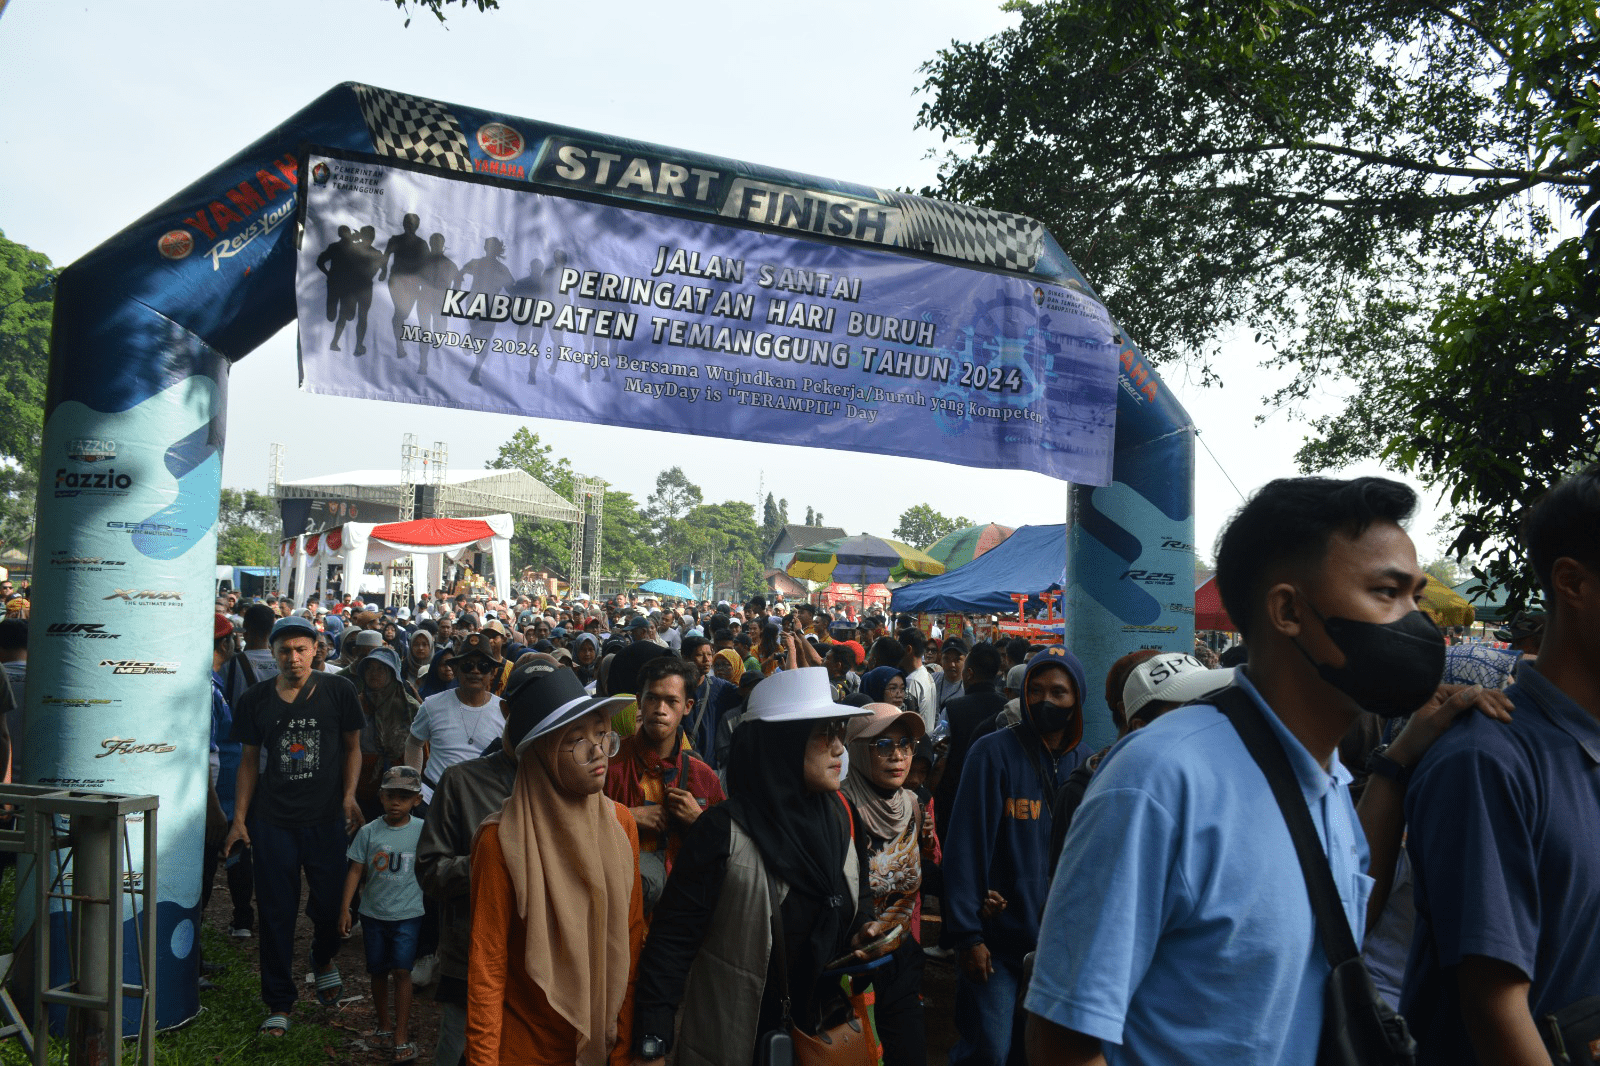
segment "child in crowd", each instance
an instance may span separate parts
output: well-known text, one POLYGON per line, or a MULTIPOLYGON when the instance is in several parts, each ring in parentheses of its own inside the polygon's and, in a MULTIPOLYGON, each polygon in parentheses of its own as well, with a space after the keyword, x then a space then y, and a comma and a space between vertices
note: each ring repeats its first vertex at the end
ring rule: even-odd
POLYGON ((341 910, 341 936, 349 933, 352 923, 350 905, 363 880, 367 883, 359 907, 368 968, 378 1025, 371 1037, 377 1041, 394 1040, 393 1062, 413 1063, 418 1055, 409 1033, 413 967, 424 910, 423 896, 415 874, 416 853, 423 822, 411 813, 421 800, 421 774, 416 768, 399 765, 391 767, 382 778, 380 797, 384 813, 358 830, 346 853, 350 861, 341 910), (389 974, 394 976, 394 1028, 389 1031, 389 974))

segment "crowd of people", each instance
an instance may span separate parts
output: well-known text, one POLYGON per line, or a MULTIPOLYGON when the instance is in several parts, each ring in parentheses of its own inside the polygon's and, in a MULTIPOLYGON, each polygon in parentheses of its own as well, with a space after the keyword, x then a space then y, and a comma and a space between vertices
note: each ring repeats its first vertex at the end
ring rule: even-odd
POLYGON ((947 1061, 966 1064, 1407 1062, 1442 1063, 1544 1063, 1599 1038, 1600 905, 1600 466, 1558 485, 1530 512, 1524 537, 1548 613, 1519 622, 1515 650, 1448 642, 1417 606, 1426 581, 1404 526, 1416 501, 1408 488, 1384 479, 1272 481, 1236 514, 1218 541, 1218 588, 1244 639, 1216 664, 1182 652, 1135 651, 1092 679, 1070 647, 921 632, 910 618, 844 617, 800 603, 537 602, 439 593, 386 610, 347 595, 307 603, 219 601, 215 627, 213 783, 205 890, 225 865, 232 935, 259 938, 264 1038, 289 1032, 300 993, 293 942, 304 881, 312 936, 310 994, 326 1005, 341 999, 340 949, 359 936, 380 1022, 371 1038, 405 1063, 418 1057, 412 990, 429 986, 440 1007, 434 1062, 723 1066, 755 1062, 928 1062, 925 959, 954 960, 956 1040, 947 1061), (1083 738, 1089 686, 1102 687, 1120 740, 1097 752, 1083 738), (1351 987, 1361 1010, 1389 1016, 1382 1058, 1348 1008, 1351 987), (1330 1027, 1349 1025, 1356 1058, 1329 1058, 1330 1027), (1326 882, 1335 906, 1313 903, 1326 882))

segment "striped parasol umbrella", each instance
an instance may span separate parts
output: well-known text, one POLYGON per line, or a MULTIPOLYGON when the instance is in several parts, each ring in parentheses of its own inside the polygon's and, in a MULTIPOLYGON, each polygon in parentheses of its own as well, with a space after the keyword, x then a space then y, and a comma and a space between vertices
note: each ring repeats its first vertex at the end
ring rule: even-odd
POLYGON ((798 550, 785 571, 791 576, 811 581, 865 585, 905 579, 909 576, 937 576, 945 571, 945 565, 916 549, 897 541, 865 535, 861 535, 824 541, 798 550))
POLYGON ((992 523, 969 526, 955 530, 941 538, 926 549, 926 554, 944 564, 949 571, 958 568, 997 546, 1013 534, 1014 528, 992 523))

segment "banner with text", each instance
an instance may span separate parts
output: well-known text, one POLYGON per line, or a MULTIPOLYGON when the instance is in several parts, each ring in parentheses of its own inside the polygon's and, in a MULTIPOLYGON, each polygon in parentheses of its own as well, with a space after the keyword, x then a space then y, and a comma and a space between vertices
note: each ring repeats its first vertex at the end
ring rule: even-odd
MULTIPOLYGON (((564 197, 400 167, 374 158, 313 153, 304 166, 305 222, 296 276, 303 384, 311 392, 750 440, 902 455, 979 467, 1027 469, 1087 485, 1110 483, 1119 347, 1106 309, 1084 292, 1012 275, 564 197)), ((797 199, 800 228, 825 236, 889 221, 797 199)), ((629 180, 654 183, 676 179, 643 171, 629 180)))

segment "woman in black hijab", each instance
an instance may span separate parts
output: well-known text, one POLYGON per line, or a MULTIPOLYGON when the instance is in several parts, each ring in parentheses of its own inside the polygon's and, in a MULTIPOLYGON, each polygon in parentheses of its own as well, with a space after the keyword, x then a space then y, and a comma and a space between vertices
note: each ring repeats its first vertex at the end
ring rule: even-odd
POLYGON ((863 710, 833 703, 825 669, 789 670, 761 682, 751 695, 747 716, 733 735, 727 782, 730 799, 701 813, 685 840, 654 914, 636 985, 633 1051, 639 1060, 652 1064, 672 1048, 675 1014, 683 1007, 675 1061, 683 1066, 729 1066, 754 1060, 758 1037, 781 1026, 779 956, 786 958, 786 981, 794 1024, 810 1034, 837 1022, 842 1000, 837 976, 823 977, 827 965, 884 931, 872 918, 872 902, 864 858, 865 835, 839 787, 845 721, 863 710), (772 951, 769 879, 779 903, 784 951, 772 951), (764 974, 759 990, 747 977, 764 974))

